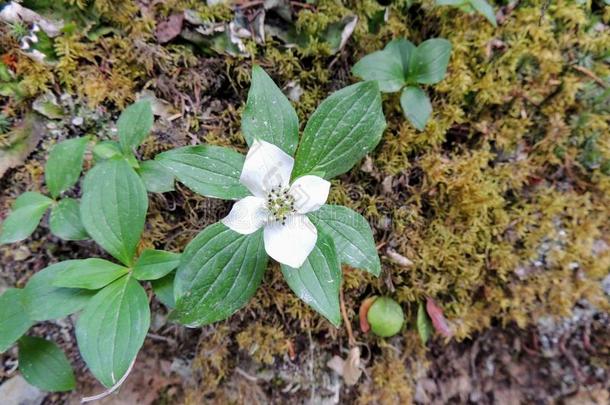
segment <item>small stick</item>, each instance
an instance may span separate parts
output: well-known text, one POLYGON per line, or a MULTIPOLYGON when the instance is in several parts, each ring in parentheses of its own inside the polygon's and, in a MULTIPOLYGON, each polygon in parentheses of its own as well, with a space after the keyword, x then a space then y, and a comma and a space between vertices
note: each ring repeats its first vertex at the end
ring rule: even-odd
POLYGON ((572 68, 584 74, 593 80, 606 90, 608 88, 608 84, 595 74, 595 73, 588 69, 584 67, 577 65, 572 65, 572 68))
POLYGON ((348 342, 350 347, 352 347, 356 345, 356 341, 354 337, 350 321, 347 315, 344 298, 343 290, 341 287, 340 292, 340 307, 342 315, 346 328, 348 336, 348 342))

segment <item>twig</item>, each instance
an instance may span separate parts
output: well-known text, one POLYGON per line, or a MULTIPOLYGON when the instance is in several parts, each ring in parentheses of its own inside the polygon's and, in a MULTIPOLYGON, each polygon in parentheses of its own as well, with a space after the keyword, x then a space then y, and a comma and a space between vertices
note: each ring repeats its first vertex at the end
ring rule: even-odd
POLYGON ((574 69, 584 74, 593 80, 598 84, 605 89, 607 89, 608 88, 608 84, 594 73, 590 70, 582 66, 576 65, 571 65, 573 69, 574 69))
POLYGON ((243 370, 239 367, 236 367, 235 370, 236 372, 248 380, 252 382, 258 382, 258 378, 249 374, 243 370))
POLYGON ((348 341, 350 348, 356 345, 356 341, 354 337, 351 325, 351 323, 348 317, 345 305, 343 290, 341 287, 340 292, 340 307, 342 316, 344 321, 348 336, 348 341))

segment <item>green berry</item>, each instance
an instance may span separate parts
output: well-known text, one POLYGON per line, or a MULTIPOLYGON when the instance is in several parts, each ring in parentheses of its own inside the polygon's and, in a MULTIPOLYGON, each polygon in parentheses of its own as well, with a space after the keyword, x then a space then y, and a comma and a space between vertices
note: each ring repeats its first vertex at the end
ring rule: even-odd
POLYGON ((401 330, 404 320, 404 314, 400 305, 392 299, 388 297, 381 297, 376 299, 370 308, 367 315, 367 319, 371 327, 372 332, 381 337, 390 337, 395 335, 401 330))

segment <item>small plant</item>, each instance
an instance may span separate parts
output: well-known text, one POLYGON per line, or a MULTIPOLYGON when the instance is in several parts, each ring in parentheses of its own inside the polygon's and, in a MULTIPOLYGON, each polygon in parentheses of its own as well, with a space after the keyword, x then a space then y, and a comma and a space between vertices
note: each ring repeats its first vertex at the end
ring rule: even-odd
POLYGON ((145 222, 148 205, 147 191, 143 180, 134 167, 138 167, 133 151, 150 132, 153 117, 150 103, 136 103, 124 111, 117 124, 120 150, 95 165, 85 176, 80 204, 71 199, 56 200, 63 192, 78 182, 88 138, 71 139, 56 145, 50 154, 46 168, 46 182, 52 198, 33 192, 25 193, 18 198, 9 217, 4 221, 1 236, 4 243, 22 240, 32 232, 49 206, 53 206, 50 222, 52 231, 63 237, 67 235, 88 235, 118 262, 97 258, 69 260, 54 264, 36 273, 27 283, 24 289, 10 288, 0 298, 0 353, 19 341, 20 367, 25 378, 33 384, 50 391, 62 391, 74 388, 74 377, 65 356, 52 342, 22 335, 35 323, 64 317, 81 311, 76 324, 76 336, 81 354, 94 376, 107 387, 118 386, 127 375, 146 336, 150 323, 148 296, 139 281, 153 281, 153 290, 163 290, 163 301, 167 300, 167 281, 172 279, 171 272, 178 266, 179 254, 150 249, 139 252, 138 247, 145 222))
POLYGON ((490 4, 485 0, 436 0, 436 5, 441 6, 452 6, 456 7, 465 12, 470 14, 476 12, 483 16, 495 27, 497 27, 497 22, 494 11, 490 4))
POLYGON ((171 318, 194 327, 224 319, 246 304, 260 284, 267 265, 268 255, 280 262, 285 279, 298 296, 336 325, 340 325, 339 294, 342 262, 378 275, 380 263, 369 225, 363 217, 346 207, 325 204, 333 177, 346 172, 379 143, 385 124, 377 82, 359 83, 340 90, 324 101, 309 120, 299 144, 297 115, 287 98, 260 67, 255 68, 241 127, 251 149, 246 157, 230 149, 206 145, 184 147, 164 152, 151 161, 139 162, 133 150, 149 135, 154 119, 150 102, 138 102, 125 109, 117 121, 118 141, 103 141, 93 147, 94 165, 84 176, 81 202, 61 195, 78 183, 89 138, 85 137, 62 141, 51 150, 44 173, 50 197, 32 191, 20 195, 2 226, 0 241, 7 244, 25 239, 33 232, 48 208, 52 207, 50 222, 52 232, 65 239, 91 238, 116 260, 93 258, 62 261, 37 272, 22 289, 10 288, 0 298, 0 353, 18 342, 21 372, 28 381, 48 391, 72 390, 75 379, 66 357, 52 341, 22 335, 37 322, 61 318, 79 312, 76 324, 76 336, 80 353, 94 376, 111 392, 126 379, 146 336, 151 321, 147 293, 139 282, 150 281, 160 300, 173 309, 171 318), (186 248, 184 254, 138 249, 148 207, 147 191, 161 192, 173 190, 175 178, 203 196, 239 200, 225 219, 203 230, 186 248))
POLYGON ((13 205, 11 214, 4 221, 0 234, 0 244, 12 243, 24 240, 31 235, 38 225, 47 210, 51 208, 49 224, 52 233, 65 240, 81 240, 89 238, 82 224, 79 211, 79 202, 73 198, 61 197, 62 193, 73 187, 79 180, 82 168, 84 155, 89 141, 89 137, 81 137, 63 141, 57 144, 51 149, 45 169, 45 178, 50 197, 37 192, 27 192, 18 197, 13 205))
POLYGON ((225 319, 247 303, 260 285, 270 256, 281 264, 281 270, 288 285, 302 300, 336 325, 340 325, 339 292, 342 276, 340 262, 379 275, 380 264, 370 227, 363 217, 346 207, 325 204, 330 186, 329 179, 346 172, 379 142, 386 123, 376 82, 359 83, 337 91, 320 104, 309 120, 299 141, 299 125, 296 113, 289 101, 262 68, 254 66, 252 82, 242 120, 242 131, 250 147, 247 157, 226 148, 204 145, 181 148, 162 153, 155 159, 187 186, 204 196, 237 200, 228 216, 221 221, 204 229, 185 249, 175 279, 176 307, 171 317, 193 327, 225 319))
POLYGON ((404 115, 418 131, 424 129, 432 111, 432 106, 430 100, 425 91, 421 89, 420 84, 436 84, 445 77, 452 47, 449 41, 439 38, 434 38, 423 42, 417 47, 405 39, 397 39, 389 42, 383 50, 375 52, 366 56, 356 63, 352 69, 353 74, 365 80, 377 81, 379 88, 382 92, 391 93, 401 91, 400 102, 404 115))

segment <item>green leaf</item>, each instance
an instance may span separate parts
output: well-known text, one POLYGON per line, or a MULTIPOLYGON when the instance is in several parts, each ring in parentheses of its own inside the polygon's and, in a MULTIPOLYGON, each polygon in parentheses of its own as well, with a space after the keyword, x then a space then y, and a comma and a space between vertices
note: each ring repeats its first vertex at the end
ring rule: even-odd
POLYGON ((0 297, 0 353, 4 352, 28 330, 34 323, 28 318, 24 303, 24 292, 22 289, 8 288, 0 297))
POLYGON ((158 162, 154 160, 147 160, 149 161, 140 162, 140 166, 138 172, 148 192, 161 193, 174 191, 174 182, 175 180, 174 175, 158 162))
POLYGON ((497 23, 495 14, 494 10, 488 2, 484 0, 469 0, 469 4, 480 14, 486 18, 494 27, 497 27, 497 23))
POLYGON ((421 301, 418 306, 416 324, 418 333, 423 344, 427 344, 426 343, 432 335, 433 331, 433 326, 429 317, 426 311, 424 304, 421 301))
POLYGON ((44 214, 53 201, 49 198, 37 192, 25 192, 15 200, 12 211, 2 224, 2 228, 0 234, 0 244, 6 244, 20 241, 26 239, 35 230, 44 214))
POLYGON ((250 235, 241 235, 231 230, 221 223, 217 223, 206 228, 188 244, 183 254, 175 279, 176 308, 170 318, 189 325, 204 325, 225 319, 244 306, 255 293, 262 280, 268 259, 264 246, 262 229, 250 235))
POLYGON ((365 218, 356 212, 346 207, 337 205, 324 205, 320 209, 309 214, 310 218, 318 229, 331 236, 338 254, 340 261, 353 267, 365 270, 379 277, 381 269, 380 261, 370 226, 365 218))
POLYGON ((164 152, 156 156, 155 160, 162 164, 166 168, 181 182, 195 192, 204 196, 225 199, 240 199, 250 194, 239 180, 245 157, 239 153, 227 148, 208 145, 198 145, 179 148, 164 152))
POLYGON ((89 140, 86 136, 63 141, 55 145, 50 151, 45 170, 45 180, 50 193, 53 198, 57 198, 60 194, 76 184, 79 178, 81 173, 84 155, 89 140))
POLYGON ((71 366, 63 351, 53 342, 41 338, 25 336, 18 341, 19 353, 19 369, 25 380, 31 384, 45 391, 58 392, 69 391, 75 388, 76 384, 74 374, 71 366))
POLYGON ((161 278, 156 280, 152 280, 151 283, 154 293, 159 300, 166 306, 171 309, 175 308, 174 289, 174 284, 175 272, 172 272, 161 278))
POLYGON ((80 215, 80 208, 79 203, 77 200, 70 198, 65 198, 52 208, 49 220, 50 229, 53 234, 65 240, 81 240, 88 239, 89 237, 82 223, 80 215))
POLYGON ((292 156, 297 148, 299 126, 297 114, 290 102, 274 82, 260 66, 254 65, 252 69, 252 81, 242 119, 242 131, 247 142, 250 147, 255 139, 264 140, 277 146, 292 156))
POLYGON ((151 104, 149 100, 143 100, 135 103, 126 108, 121 114, 117 122, 117 127, 119 139, 121 147, 124 152, 129 152, 134 148, 140 145, 149 134, 152 128, 154 121, 154 117, 151 104))
POLYGON ((155 280, 163 277, 178 267, 180 260, 180 254, 164 251, 147 249, 142 252, 133 269, 133 276, 139 280, 155 280))
POLYGON ((105 387, 111 387, 121 379, 127 371, 142 346, 150 325, 150 311, 146 293, 139 283, 129 276, 125 276, 115 281, 100 291, 92 298, 79 318, 76 327, 76 336, 81 354, 92 373, 105 387))
POLYGON ((410 61, 409 75, 407 81, 411 83, 433 84, 439 82, 445 77, 452 47, 450 42, 445 39, 439 38, 435 38, 424 41, 416 48, 410 61))
POLYGON ((384 49, 389 52, 395 55, 395 57, 399 59, 402 67, 403 78, 407 78, 409 71, 409 67, 414 54, 416 48, 414 44, 408 40, 403 38, 399 38, 401 39, 396 39, 389 42, 384 49))
POLYGON ((101 161, 105 160, 110 159, 117 156, 122 156, 122 152, 119 143, 115 141, 102 141, 94 146, 93 151, 93 155, 96 161, 101 161))
POLYGON ((94 290, 102 288, 117 279, 128 273, 129 269, 106 260, 98 258, 91 258, 89 259, 77 260, 71 261, 69 265, 56 275, 52 285, 56 287, 75 288, 94 290))
POLYGON ((143 229, 148 205, 147 192, 140 178, 124 159, 112 159, 100 163, 90 170, 85 178, 83 195, 81 201, 81 216, 83 224, 89 235, 110 254, 125 264, 129 266, 133 263, 133 257, 143 229))
POLYGON ((382 92, 395 92, 401 89, 406 83, 406 79, 410 58, 414 51, 415 47, 412 43, 405 39, 396 39, 387 44, 384 50, 375 52, 368 55, 361 59, 352 69, 353 74, 367 80, 376 80, 382 92))
POLYGON ((51 265, 40 271, 30 278, 24 290, 24 302, 29 318, 35 321, 43 321, 55 319, 59 319, 81 310, 87 303, 94 293, 88 290, 80 289, 55 287, 53 284, 57 276, 62 272, 81 260, 69 260, 51 265))
POLYGON ((432 111, 432 106, 426 93, 421 88, 414 86, 411 86, 404 88, 401 94, 400 101, 403 112, 405 116, 415 128, 421 131, 424 129, 432 111))
POLYGON ((341 322, 339 296, 342 274, 332 237, 319 230, 316 245, 303 265, 297 269, 285 265, 281 265, 282 272, 287 283, 292 290, 300 299, 322 315, 334 325, 339 326, 341 322))
POLYGON ((293 173, 293 179, 312 172, 323 172, 327 180, 347 171, 378 144, 386 125, 382 109, 380 93, 376 82, 370 81, 355 84, 342 89, 332 94, 320 104, 307 123, 296 157, 293 173))

